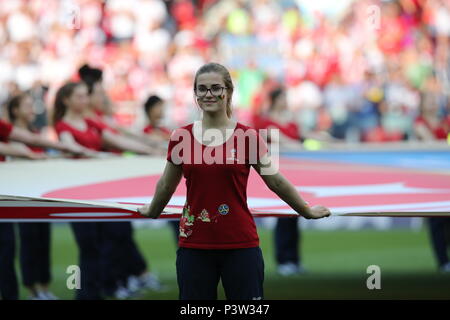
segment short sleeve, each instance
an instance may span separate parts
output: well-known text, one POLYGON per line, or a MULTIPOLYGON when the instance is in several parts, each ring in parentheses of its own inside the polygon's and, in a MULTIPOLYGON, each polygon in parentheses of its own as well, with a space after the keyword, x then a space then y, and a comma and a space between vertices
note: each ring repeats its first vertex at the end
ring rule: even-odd
POLYGON ((250 164, 255 164, 259 162, 261 158, 263 158, 269 151, 266 140, 253 128, 248 128, 245 133, 246 141, 246 162, 250 164))
POLYGON ((183 150, 191 147, 189 142, 191 137, 188 131, 184 128, 180 128, 173 131, 169 141, 167 155, 166 159, 170 162, 175 165, 181 165, 183 161, 183 150))
POLYGON ((259 160, 263 157, 269 153, 269 149, 266 140, 257 132, 256 132, 258 144, 257 150, 258 152, 258 160, 259 160))
POLYGON ((109 128, 106 124, 100 121, 98 121, 91 119, 87 118, 89 119, 86 119, 86 124, 87 122, 88 126, 93 128, 101 134, 104 130, 109 130, 113 132, 114 132, 113 130, 109 128))
POLYGON ((13 128, 12 124, 9 123, 2 120, 0 120, 0 141, 4 141, 5 142, 8 140, 13 128))

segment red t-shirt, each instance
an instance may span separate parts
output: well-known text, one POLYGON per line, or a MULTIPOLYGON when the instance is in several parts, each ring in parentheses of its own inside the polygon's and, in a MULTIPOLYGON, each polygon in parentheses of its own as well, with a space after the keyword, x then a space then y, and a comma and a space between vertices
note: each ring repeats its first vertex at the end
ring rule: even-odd
POLYGON ((60 121, 55 125, 55 129, 59 137, 63 132, 69 132, 73 137, 77 143, 87 148, 97 151, 102 151, 102 133, 105 128, 97 122, 87 118, 85 120, 87 127, 85 131, 82 131, 72 126, 64 121, 60 121))
POLYGON ((151 134, 154 130, 158 130, 165 134, 171 135, 171 131, 169 129, 162 127, 154 128, 153 126, 149 125, 143 129, 143 132, 147 134, 151 134))
POLYGON ((267 117, 261 117, 259 120, 258 124, 259 124, 258 128, 261 129, 267 129, 270 127, 274 127, 280 130, 280 132, 291 139, 300 140, 300 136, 299 129, 298 125, 294 122, 290 122, 283 124, 281 124, 267 117))
POLYGON ((187 196, 180 223, 180 230, 179 247, 206 249, 227 249, 255 247, 259 245, 259 240, 254 220, 248 208, 246 188, 251 165, 258 159, 267 152, 267 146, 255 130, 241 124, 237 123, 235 130, 227 142, 215 147, 209 147, 202 144, 195 139, 192 132, 193 124, 185 126, 174 131, 169 142, 167 160, 176 165, 181 165, 183 174, 186 180, 187 196), (215 157, 216 161, 211 161, 208 155, 215 157), (247 134, 247 138, 240 139, 243 134, 247 134))
POLYGON ((434 127, 431 126, 426 119, 421 116, 419 116, 415 121, 416 124, 422 124, 429 129, 431 133, 433 133, 434 137, 439 140, 443 140, 447 139, 447 136, 450 131, 450 117, 445 118, 440 122, 438 126, 434 127))
MULTIPOLYGON (((0 142, 8 142, 9 137, 13 129, 13 127, 11 124, 0 119, 0 142)), ((1 155, 0 156, 0 161, 5 161, 5 157, 1 155)))

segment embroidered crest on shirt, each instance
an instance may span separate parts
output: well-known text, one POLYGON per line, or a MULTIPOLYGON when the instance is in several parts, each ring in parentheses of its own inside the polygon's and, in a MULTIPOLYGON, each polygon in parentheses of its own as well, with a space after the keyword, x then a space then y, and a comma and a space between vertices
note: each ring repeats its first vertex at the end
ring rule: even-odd
POLYGON ((200 214, 197 218, 197 219, 202 221, 203 222, 211 222, 208 211, 205 209, 203 209, 200 214))
POLYGON ((218 212, 222 215, 227 215, 229 212, 229 206, 226 204, 221 204, 218 208, 218 212))

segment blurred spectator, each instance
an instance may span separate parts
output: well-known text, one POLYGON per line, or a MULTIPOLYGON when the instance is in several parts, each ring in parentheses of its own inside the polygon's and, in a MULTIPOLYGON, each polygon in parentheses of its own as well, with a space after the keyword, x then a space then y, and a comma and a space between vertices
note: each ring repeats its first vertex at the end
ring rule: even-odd
MULTIPOLYGON (((56 300, 57 298, 49 291, 49 287, 51 278, 50 255, 50 244, 51 232, 49 223, 19 223, 20 249, 20 267, 23 284, 29 290, 30 300, 56 300)), ((33 123, 35 122, 36 115, 33 106, 35 102, 30 93, 22 93, 24 94, 12 97, 8 104, 8 111, 9 119, 14 126, 27 130, 33 133, 39 133, 38 129, 34 127, 33 123)), ((46 150, 30 146, 31 151, 40 153, 46 150)))
POLYGON ((251 121, 250 108, 266 77, 285 84, 290 109, 300 109, 301 126, 304 132, 327 126, 334 137, 354 141, 385 141, 414 138, 412 127, 418 111, 419 93, 426 91, 429 77, 436 78, 446 100, 450 94, 450 3, 444 0, 395 0, 387 1, 369 0, 332 2, 325 6, 320 2, 296 0, 221 0, 178 0, 174 1, 152 0, 63 0, 33 0, 0 1, 0 103, 5 101, 18 90, 27 90, 45 83, 49 90, 48 99, 52 98, 57 87, 75 76, 81 63, 97 64, 105 71, 104 88, 112 100, 115 117, 122 125, 133 126, 144 122, 139 106, 152 91, 161 95, 167 103, 166 124, 174 127, 193 120, 197 115, 194 111, 191 93, 193 71, 206 61, 218 61, 228 66, 237 77, 235 104, 235 115, 245 122, 251 121), (380 20, 366 15, 371 4, 381 8, 380 20), (384 97, 375 103, 366 97, 375 95, 384 97))

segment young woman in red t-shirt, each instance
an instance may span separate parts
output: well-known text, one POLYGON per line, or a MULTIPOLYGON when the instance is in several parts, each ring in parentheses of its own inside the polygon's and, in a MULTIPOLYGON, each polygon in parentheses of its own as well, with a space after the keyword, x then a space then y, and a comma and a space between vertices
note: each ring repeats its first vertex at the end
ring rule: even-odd
POLYGON ((166 206, 180 181, 182 176, 186 177, 187 198, 180 224, 180 237, 176 263, 180 299, 217 299, 217 284, 221 279, 228 299, 263 299, 264 263, 254 220, 247 206, 246 189, 250 167, 254 167, 269 188, 301 215, 307 218, 322 218, 330 215, 330 210, 321 206, 309 207, 301 198, 294 187, 278 172, 267 174, 269 156, 256 131, 231 119, 231 101, 233 90, 233 84, 228 70, 220 64, 210 63, 201 67, 196 74, 194 84, 194 92, 197 102, 203 113, 202 120, 175 130, 170 140, 166 166, 163 175, 158 182, 155 194, 151 203, 138 210, 145 216, 157 218, 166 206), (218 134, 212 142, 209 134, 218 134), (244 136, 244 146, 240 145, 244 136), (216 160, 211 162, 211 156, 216 160))
MULTIPOLYGON (((40 300, 55 300, 56 298, 49 290, 49 286, 51 278, 50 257, 50 223, 19 223, 20 249, 20 266, 23 284, 29 290, 31 299, 40 300)), ((15 127, 31 132, 39 135, 39 131, 32 126, 36 116, 33 106, 33 100, 32 96, 26 93, 22 94, 12 97, 8 103, 8 112, 9 118, 15 127)), ((42 148, 30 146, 29 148, 36 153, 43 153, 46 151, 42 148)))
POLYGON ((78 82, 69 82, 59 89, 56 95, 54 107, 53 122, 57 133, 61 141, 82 147, 86 150, 97 151, 103 151, 109 149, 117 149, 121 151, 129 151, 141 154, 150 155, 154 153, 151 147, 138 142, 125 139, 120 135, 115 133, 112 129, 105 125, 86 116, 87 109, 89 103, 88 90, 85 84, 78 82))
POLYGON ((446 140, 450 132, 450 116, 442 117, 439 114, 439 105, 437 100, 437 96, 430 94, 423 94, 421 97, 422 102, 421 105, 421 112, 419 116, 415 119, 414 126, 414 130, 416 137, 420 140, 428 141, 437 140, 446 140))

